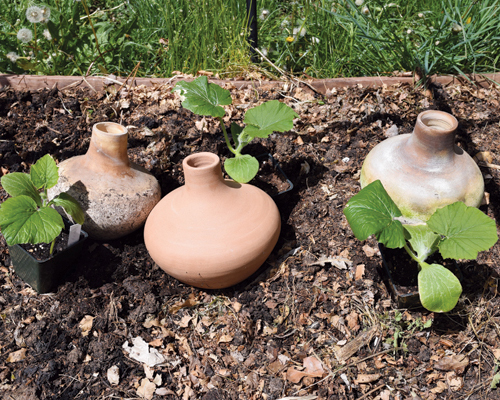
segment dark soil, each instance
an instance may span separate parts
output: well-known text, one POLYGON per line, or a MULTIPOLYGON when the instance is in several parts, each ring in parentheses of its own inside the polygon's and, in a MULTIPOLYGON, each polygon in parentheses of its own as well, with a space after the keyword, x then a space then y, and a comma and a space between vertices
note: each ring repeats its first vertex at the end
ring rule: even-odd
MULTIPOLYGON (((287 397, 306 399, 499 399, 499 391, 490 387, 500 359, 499 243, 473 261, 458 262, 463 276, 463 294, 456 309, 446 314, 434 314, 424 310, 398 310, 379 273, 381 261, 375 239, 358 242, 341 213, 348 199, 359 191, 359 170, 368 151, 385 138, 384 133, 395 124, 401 133, 410 133, 419 112, 434 108, 452 113, 460 122, 456 143, 469 153, 490 152, 489 167, 481 167, 485 178, 488 203, 482 209, 497 221, 500 216, 499 198, 500 90, 464 86, 434 87, 429 93, 406 86, 377 89, 359 87, 339 90, 324 97, 297 89, 269 88, 232 90, 234 105, 227 108, 234 122, 242 122, 244 110, 262 100, 279 99, 291 105, 300 116, 292 131, 258 140, 247 148, 253 154, 271 153, 295 187, 275 198, 282 216, 282 233, 276 248, 259 272, 233 288, 214 291, 201 290, 180 283, 155 266, 144 245, 141 230, 119 240, 104 242, 87 241, 81 257, 72 267, 66 282, 54 294, 38 295, 13 273, 7 246, 0 236, 0 397, 4 399, 94 399, 134 398, 175 399, 279 399, 287 397), (125 349, 140 337, 164 358, 162 363, 150 367, 132 357, 125 349)), ((192 152, 212 151, 224 158, 229 156, 218 124, 210 118, 203 119, 182 108, 168 86, 153 88, 110 88, 105 94, 77 88, 61 92, 54 89, 34 93, 6 90, 0 91, 0 173, 28 172, 31 164, 48 152, 59 161, 86 152, 93 123, 111 120, 129 127, 129 154, 132 161, 147 168, 159 179, 164 194, 183 184, 181 161, 192 152)), ((263 189, 282 191, 263 178, 263 189)), ((259 175, 268 176, 267 166, 259 175)), ((0 202, 7 197, 2 188, 0 202)))

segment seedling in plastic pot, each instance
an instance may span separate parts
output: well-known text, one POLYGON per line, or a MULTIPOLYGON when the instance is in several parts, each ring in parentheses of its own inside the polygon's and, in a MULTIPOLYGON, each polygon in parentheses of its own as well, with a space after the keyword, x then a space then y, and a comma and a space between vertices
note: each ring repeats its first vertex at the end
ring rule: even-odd
POLYGON ((47 154, 38 160, 31 168, 29 174, 18 172, 10 173, 1 177, 1 184, 5 190, 11 196, 0 205, 0 229, 8 245, 25 244, 51 243, 50 253, 52 254, 55 240, 65 226, 62 217, 52 206, 60 206, 68 213, 77 224, 84 224, 84 213, 79 204, 75 199, 66 193, 62 193, 48 202, 47 190, 57 184, 59 177, 58 168, 53 158, 47 154))
POLYGON ((498 238, 495 221, 476 208, 467 206, 459 201, 437 210, 426 223, 407 220, 387 193, 381 182, 377 180, 368 185, 350 199, 344 209, 344 213, 356 238, 364 241, 373 234, 381 244, 389 248, 404 248, 419 265, 418 282, 419 296, 423 307, 434 312, 448 312, 456 306, 462 291, 460 282, 453 273, 440 264, 429 264, 424 261, 438 249, 443 258, 456 259, 477 259, 478 252, 488 250, 497 242, 498 238))
POLYGON ((190 82, 182 81, 177 83, 173 90, 178 91, 183 98, 182 106, 198 115, 217 117, 220 123, 228 149, 233 153, 234 157, 225 160, 224 167, 228 175, 234 180, 241 183, 247 183, 255 177, 259 169, 258 159, 250 155, 241 153, 244 147, 257 137, 266 138, 273 132, 284 132, 293 128, 293 119, 299 116, 289 106, 276 100, 269 101, 247 111, 244 120, 246 126, 242 127, 235 123, 231 123, 230 129, 232 142, 226 130, 223 119, 226 110, 221 106, 233 104, 229 90, 224 89, 216 84, 208 83, 207 77, 202 76, 190 82))

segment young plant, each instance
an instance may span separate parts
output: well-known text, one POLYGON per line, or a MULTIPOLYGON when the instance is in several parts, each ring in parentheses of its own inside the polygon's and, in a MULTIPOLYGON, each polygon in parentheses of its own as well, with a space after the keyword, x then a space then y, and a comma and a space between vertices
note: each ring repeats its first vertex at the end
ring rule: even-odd
POLYGON ((424 261, 432 254, 438 250, 443 258, 457 259, 476 259, 479 251, 488 250, 497 242, 498 238, 495 221, 476 208, 467 206, 460 201, 437 210, 426 223, 414 223, 405 219, 401 212, 385 190, 381 182, 377 180, 368 185, 348 201, 344 212, 355 236, 360 240, 365 240, 371 235, 375 235, 378 241, 388 248, 404 248, 413 260, 417 262, 420 268, 418 278, 419 296, 423 307, 434 312, 447 312, 453 309, 457 303, 462 290, 461 284, 453 273, 440 264, 429 264, 424 261))
POLYGON ((2 176, 1 184, 5 190, 11 196, 0 205, 0 229, 8 245, 25 244, 51 243, 50 253, 52 254, 56 237, 60 234, 64 226, 62 217, 52 206, 62 206, 77 224, 84 224, 84 213, 77 201, 65 192, 48 201, 47 190, 57 184, 59 177, 58 168, 53 158, 47 154, 38 160, 31 168, 29 174, 19 172, 15 172, 2 176))
POLYGON ((255 177, 259 168, 259 164, 256 158, 250 155, 241 153, 243 148, 251 142, 255 137, 266 138, 275 131, 282 132, 287 131, 293 128, 293 118, 299 117, 289 106, 276 100, 269 101, 247 111, 244 120, 246 126, 242 127, 235 123, 231 123, 231 130, 232 144, 225 127, 223 119, 225 112, 223 105, 230 105, 232 101, 229 91, 215 84, 209 83, 206 76, 202 76, 190 82, 182 81, 177 83, 173 90, 178 91, 184 98, 181 105, 198 115, 217 117, 220 123, 228 149, 236 156, 225 160, 224 167, 228 175, 234 180, 241 183, 246 183, 255 177))

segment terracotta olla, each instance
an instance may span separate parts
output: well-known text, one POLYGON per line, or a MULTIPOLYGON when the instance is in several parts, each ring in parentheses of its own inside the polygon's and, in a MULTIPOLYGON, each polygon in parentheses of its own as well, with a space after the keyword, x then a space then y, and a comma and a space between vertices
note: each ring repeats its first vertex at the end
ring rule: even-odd
POLYGON ((446 112, 430 110, 418 115, 413 133, 396 136, 385 140, 373 148, 366 158, 362 167, 360 179, 362 188, 375 180, 380 180, 388 193, 405 217, 419 219, 424 221, 428 220, 435 210, 457 201, 462 201, 468 206, 478 207, 481 203, 484 192, 484 182, 480 169, 471 157, 463 150, 455 145, 455 132, 458 126, 456 118, 446 112))
POLYGON ((50 199, 61 192, 67 192, 81 204, 85 212, 85 223, 82 228, 92 237, 101 240, 115 239, 127 235, 143 225, 149 213, 161 198, 161 191, 157 180, 145 169, 129 161, 127 153, 127 144, 128 136, 126 128, 119 124, 110 122, 102 122, 94 125, 88 152, 84 155, 74 157, 59 163, 59 183, 49 191, 50 199))
POLYGON ((254 186, 223 179, 219 157, 211 153, 196 153, 185 158, 183 162, 185 185, 171 192, 160 201, 150 214, 145 224, 144 237, 146 246, 152 258, 167 273, 183 282, 197 287, 213 289, 229 287, 247 278, 261 266, 274 248, 280 234, 281 222, 279 211, 271 197, 261 190, 254 186))

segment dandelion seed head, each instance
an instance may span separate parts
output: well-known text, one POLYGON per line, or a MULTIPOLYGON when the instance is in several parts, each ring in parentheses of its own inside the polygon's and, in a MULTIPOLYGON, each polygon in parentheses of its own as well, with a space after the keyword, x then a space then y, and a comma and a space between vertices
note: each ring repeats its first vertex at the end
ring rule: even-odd
POLYGON ((303 37, 305 36, 307 32, 305 28, 306 27, 297 27, 293 29, 293 35, 295 36, 300 35, 298 36, 303 37))
POLYGON ((269 10, 265 9, 263 9, 260 14, 259 17, 261 20, 265 20, 269 15, 269 10))
POLYGON ((49 40, 52 40, 52 37, 48 29, 46 29, 43 31, 43 35, 47 40, 51 41, 49 40))
POLYGON ((364 1, 365 0, 356 0, 355 3, 355 5, 359 7, 359 6, 363 5, 364 1))
POLYGON ((31 30, 26 28, 23 28, 19 30, 17 34, 17 39, 23 42, 23 43, 27 43, 31 41, 33 38, 33 34, 31 30))
POLYGON ((9 52, 6 56, 12 63, 14 63, 18 60, 19 56, 17 53, 13 52, 9 52))
POLYGON ((29 22, 34 23, 38 23, 42 21, 44 17, 43 12, 41 8, 37 6, 30 6, 26 11, 26 16, 29 22))

